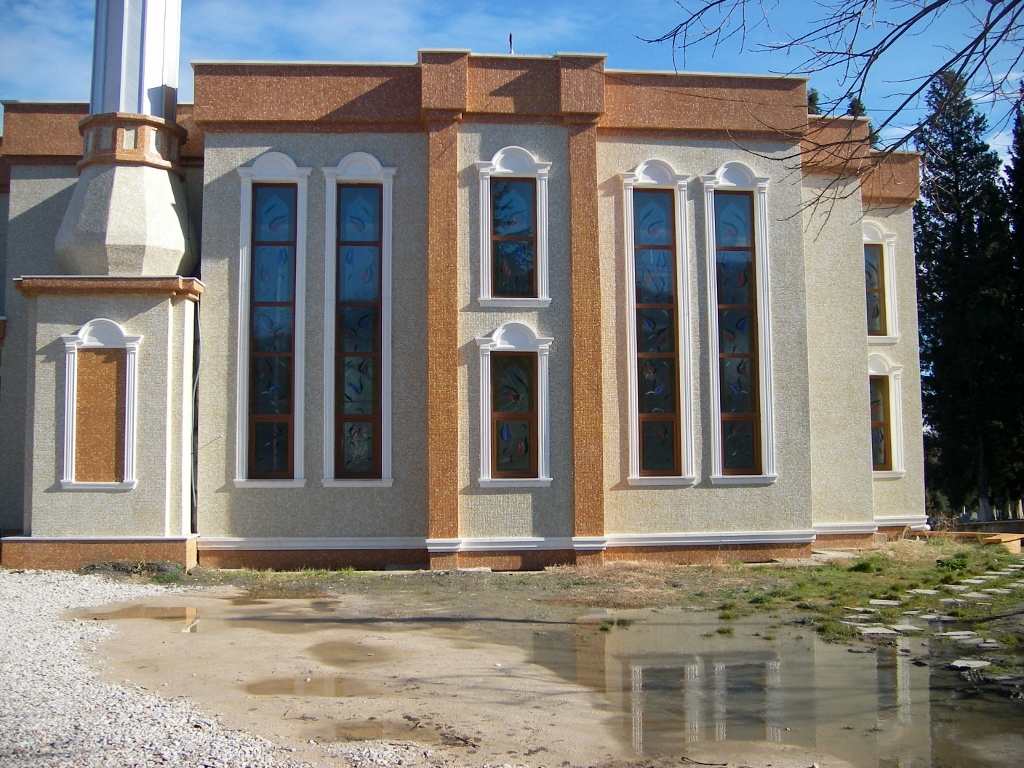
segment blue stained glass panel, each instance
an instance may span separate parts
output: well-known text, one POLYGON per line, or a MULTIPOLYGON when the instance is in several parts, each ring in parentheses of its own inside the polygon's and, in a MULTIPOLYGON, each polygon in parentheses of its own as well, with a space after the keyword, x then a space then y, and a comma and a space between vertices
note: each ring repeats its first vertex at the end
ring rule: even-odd
POLYGON ((339 265, 338 272, 338 300, 348 302, 375 302, 379 300, 380 275, 379 267, 380 261, 380 252, 378 246, 358 246, 344 245, 339 247, 338 261, 339 265))
POLYGON ((254 186, 254 240, 261 242, 290 242, 295 240, 295 221, 296 193, 294 187, 254 186))
POLYGON ((883 381, 878 377, 869 377, 871 414, 870 419, 873 422, 888 422, 885 386, 881 382, 883 381))
POLYGON ((359 473, 370 472, 375 469, 375 425, 371 422, 357 421, 359 422, 342 422, 341 426, 342 470, 347 473, 359 473))
POLYGON ((254 426, 255 452, 255 470, 260 473, 286 472, 288 468, 288 448, 290 424, 281 422, 256 422, 254 426))
POLYGON ((496 431, 497 460, 495 470, 499 472, 524 472, 532 469, 532 453, 533 449, 532 426, 531 421, 497 420, 495 425, 496 431))
POLYGON ((504 297, 531 297, 536 295, 534 284, 534 243, 527 241, 493 241, 493 295, 504 297))
POLYGON ((880 335, 884 334, 884 330, 882 306, 882 294, 879 292, 871 292, 866 294, 867 308, 868 332, 873 335, 880 335))
POLYGON ((288 357, 253 357, 251 361, 252 388, 254 404, 251 412, 258 415, 284 415, 292 413, 292 359, 288 357))
POLYGON ((638 304, 673 304, 675 296, 675 278, 671 250, 637 250, 635 254, 636 262, 636 300, 638 304))
POLYGON ((721 409, 722 413, 754 413, 753 397, 754 387, 752 375, 754 367, 750 358, 720 358, 720 373, 721 409))
POLYGON ((864 245, 865 267, 865 274, 866 288, 869 290, 881 288, 881 247, 878 245, 864 245))
POLYGON ((721 247, 750 247, 752 243, 751 214, 750 196, 746 194, 734 194, 716 193, 715 198, 715 226, 716 246, 721 247))
POLYGON ((344 352, 378 352, 378 329, 379 307, 373 306, 345 306, 340 309, 340 332, 343 341, 342 348, 344 352))
POLYGON ((873 427, 871 431, 872 437, 872 458, 873 466, 878 467, 883 467, 887 465, 888 461, 888 454, 886 430, 884 427, 873 427))
POLYGON ((368 357, 347 357, 343 359, 340 381, 341 390, 339 394, 342 404, 342 409, 345 414, 374 415, 376 401, 375 382, 377 371, 377 359, 368 357))
POLYGON ((674 333, 675 314, 673 310, 661 309, 642 308, 637 311, 638 352, 643 353, 671 353, 675 352, 674 333))
POLYGON ((672 471, 675 467, 675 424, 671 421, 643 421, 641 425, 641 470, 654 472, 663 471, 672 471))
POLYGON ((339 198, 339 216, 338 237, 341 242, 380 242, 380 194, 379 187, 357 187, 341 185, 338 192, 339 198))
POLYGON ((753 266, 751 253, 747 251, 717 251, 716 263, 718 303, 725 305, 746 305, 753 304, 753 266))
POLYGON ((494 387, 492 408, 494 412, 507 413, 530 413, 533 407, 531 389, 535 371, 536 358, 531 355, 492 355, 492 379, 495 383, 494 387))
POLYGON ((672 193, 665 191, 642 191, 636 188, 633 195, 634 219, 634 241, 637 246, 650 245, 671 245, 673 233, 672 193))
POLYGON ((293 308, 289 306, 254 306, 252 310, 254 352, 277 352, 286 353, 292 351, 293 308))
POLYGON ((674 359, 642 358, 638 361, 639 373, 639 413, 675 413, 676 377, 674 359))
POLYGON ((732 310, 719 310, 719 334, 720 340, 719 349, 720 353, 735 354, 747 354, 751 352, 751 311, 746 309, 734 309, 732 310))
POLYGON ((724 469, 748 469, 755 467, 754 425, 752 421, 738 421, 728 420, 722 422, 724 450, 724 469))
POLYGON ((292 302, 294 297, 294 246, 254 246, 254 272, 252 277, 253 293, 253 301, 260 303, 265 302, 278 302, 283 303, 292 302))
POLYGON ((495 236, 535 237, 534 221, 535 213, 534 193, 535 187, 533 181, 523 180, 501 180, 491 179, 492 208, 492 231, 495 236))

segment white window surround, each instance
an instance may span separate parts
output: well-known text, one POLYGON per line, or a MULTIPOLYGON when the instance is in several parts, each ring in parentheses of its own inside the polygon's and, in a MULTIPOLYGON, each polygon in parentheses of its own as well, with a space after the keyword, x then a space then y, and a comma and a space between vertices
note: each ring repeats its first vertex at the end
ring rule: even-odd
POLYGON ((892 466, 892 470, 876 470, 872 472, 873 479, 878 480, 899 479, 905 477, 904 451, 902 425, 902 366, 894 364, 882 354, 872 352, 868 359, 869 376, 885 376, 889 382, 889 419, 892 466))
POLYGON ((882 245, 883 279, 884 283, 883 294, 887 335, 881 336, 867 335, 868 345, 890 345, 899 342, 895 271, 894 266, 895 256, 896 234, 885 231, 877 221, 865 218, 862 224, 863 244, 882 245))
POLYGON ((711 449, 712 471, 710 479, 713 485, 770 485, 778 479, 775 462, 771 330, 767 190, 769 178, 757 176, 741 162, 726 162, 714 174, 701 177, 704 189, 706 264, 707 283, 709 293, 708 310, 711 425, 711 449), (722 459, 720 380, 718 360, 718 331, 715 215, 714 196, 716 191, 750 191, 754 193, 755 268, 757 299, 762 471, 760 475, 724 475, 722 459))
POLYGON ((669 164, 659 160, 647 160, 630 172, 621 174, 623 185, 623 226, 625 233, 626 300, 629 416, 629 469, 628 484, 636 486, 666 486, 691 485, 696 481, 694 461, 695 447, 693 428, 692 370, 690 344, 689 259, 687 249, 687 176, 677 174, 669 164), (635 264, 633 190, 639 188, 675 190, 675 225, 677 321, 677 346, 680 429, 681 476, 640 476, 639 405, 637 370, 635 264))
POLYGON ((236 391, 236 460, 234 484, 236 488, 272 488, 279 489, 304 487, 304 443, 305 281, 308 178, 312 169, 298 167, 291 158, 281 152, 271 151, 259 156, 250 166, 238 168, 241 182, 239 249, 238 337, 236 391), (296 184, 295 309, 293 387, 293 479, 248 479, 248 436, 249 336, 251 280, 252 188, 254 183, 296 184))
POLYGON ((541 307, 550 305, 548 269, 548 173, 552 163, 539 161, 528 150, 517 146, 509 146, 498 151, 490 161, 478 161, 480 205, 480 305, 487 307, 516 307, 520 308, 541 307), (536 234, 535 271, 537 296, 526 298, 492 297, 492 224, 491 177, 512 178, 536 178, 536 234))
POLYGON ((551 483, 549 456, 549 351, 552 338, 538 337, 529 326, 516 322, 507 322, 486 336, 476 339, 480 352, 480 487, 548 487, 551 483), (537 356, 537 440, 539 447, 536 478, 492 478, 491 433, 492 400, 491 395, 491 352, 535 352, 537 356))
POLYGON ((136 488, 136 457, 138 353, 142 337, 128 335, 123 327, 110 319, 98 318, 88 322, 75 334, 61 337, 65 347, 65 366, 63 471, 60 484, 63 491, 128 491, 136 488), (75 480, 75 461, 78 349, 111 349, 124 348, 126 355, 124 450, 123 480, 119 482, 79 482, 75 480))
POLYGON ((325 416, 323 487, 391 487, 393 483, 392 466, 392 245, 393 229, 393 179, 397 168, 384 168, 374 156, 364 152, 355 152, 344 157, 337 166, 322 169, 326 179, 325 303, 326 308, 335 308, 337 296, 337 197, 339 183, 361 183, 378 184, 382 186, 380 287, 381 295, 381 371, 380 375, 381 399, 381 479, 335 479, 335 351, 336 329, 333 309, 325 311, 324 358, 324 412, 325 416))

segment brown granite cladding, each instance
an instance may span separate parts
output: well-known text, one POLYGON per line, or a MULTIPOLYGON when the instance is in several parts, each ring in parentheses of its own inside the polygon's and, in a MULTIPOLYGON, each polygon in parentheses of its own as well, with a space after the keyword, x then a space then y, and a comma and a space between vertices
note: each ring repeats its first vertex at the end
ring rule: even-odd
POLYGON ((559 63, 557 59, 501 56, 472 56, 469 60, 469 79, 468 112, 489 114, 556 115, 559 111, 559 63))
POLYGON ((3 154, 15 162, 35 156, 51 158, 53 162, 76 162, 82 157, 82 140, 78 127, 79 122, 88 115, 88 103, 50 103, 4 102, 4 137, 3 154))
POLYGON ((781 544, 759 545, 743 545, 713 546, 663 547, 619 547, 607 549, 604 554, 606 562, 625 561, 658 562, 676 564, 696 564, 725 563, 736 561, 751 563, 768 562, 778 559, 807 558, 811 557, 811 544, 781 544))
POLYGON ((802 136, 807 124, 806 81, 802 78, 723 76, 607 71, 605 75, 605 112, 598 126, 603 129, 664 130, 756 134, 789 139, 802 136))
POLYGON ((186 138, 186 131, 177 125, 156 117, 125 113, 106 113, 89 116, 78 125, 84 139, 85 151, 83 159, 78 165, 80 170, 90 164, 115 164, 144 165, 184 175, 177 162, 180 143, 186 138))
POLYGON ((4 149, 3 136, 0 134, 0 194, 8 194, 10 190, 10 158, 4 154, 4 149))
POLYGON ((343 569, 348 567, 367 570, 383 570, 389 566, 402 566, 412 568, 426 568, 430 560, 425 550, 235 550, 199 549, 199 564, 205 568, 244 568, 261 570, 343 569))
POLYGON ((2 540, 2 566, 13 569, 77 570, 91 564, 120 561, 141 562, 175 562, 190 570, 197 565, 196 538, 136 539, 57 539, 22 537, 7 537, 2 540))
POLYGON ((192 301, 198 302, 204 290, 204 284, 196 278, 175 277, 26 277, 14 279, 15 286, 25 297, 44 295, 148 295, 165 296, 169 298, 182 298, 192 301))
POLYGON ((2 348, 4 344, 6 332, 6 317, 0 317, 0 348, 2 348))
POLYGON ((467 91, 469 56, 470 51, 419 51, 419 60, 421 75, 422 110, 445 110, 463 113, 467 107, 467 91))
POLYGON ((873 533, 867 533, 865 534, 843 534, 827 535, 817 534, 813 547, 820 549, 858 549, 874 546, 875 542, 873 533))
POLYGON ((604 476, 602 416, 604 402, 602 382, 602 306, 597 182, 596 130, 592 122, 568 125, 569 147, 571 283, 572 319, 572 377, 574 497, 574 536, 596 536, 604 533, 604 476))
POLYGON ((76 482, 121 482, 124 477, 124 439, 125 415, 126 349, 78 349, 76 399, 75 478, 76 482))
MULTIPOLYGON (((459 505, 458 492, 459 428, 457 411, 459 358, 458 353, 458 122, 450 117, 439 118, 428 116, 428 204, 427 365, 428 480, 427 484, 428 538, 454 538, 458 536, 459 505)), ((430 557, 431 567, 451 567, 452 555, 439 555, 430 557)))
POLYGON ((862 174, 861 191, 863 205, 869 207, 902 207, 913 206, 920 194, 920 155, 912 152, 888 153, 872 153, 862 174))
POLYGON ((808 129, 801 141, 801 156, 805 174, 838 176, 856 175, 870 155, 870 121, 866 118, 814 116, 808 116, 808 129))
POLYGON ((576 562, 574 550, 548 550, 523 552, 462 552, 457 555, 457 568, 489 568, 494 571, 538 571, 554 565, 570 565, 576 562))
POLYGON ((196 124, 194 118, 194 106, 190 104, 178 104, 176 115, 176 122, 187 133, 187 138, 181 145, 179 149, 179 164, 184 165, 202 165, 205 148, 204 135, 202 131, 196 124))
POLYGON ((605 59, 604 55, 568 54, 559 54, 560 70, 560 100, 559 109, 564 114, 588 114, 596 117, 605 111, 605 82, 604 63, 605 59))
POLYGON ((335 128, 339 124, 388 124, 405 123, 419 131, 421 124, 421 71, 415 65, 251 64, 196 64, 192 65, 195 71, 195 93, 194 120, 204 131, 221 130, 307 129, 306 123, 335 128))

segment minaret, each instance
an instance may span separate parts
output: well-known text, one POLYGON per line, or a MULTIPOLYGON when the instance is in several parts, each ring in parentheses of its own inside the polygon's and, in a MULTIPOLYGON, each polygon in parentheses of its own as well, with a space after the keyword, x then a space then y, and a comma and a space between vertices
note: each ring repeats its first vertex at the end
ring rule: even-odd
POLYGON ((79 165, 80 176, 56 239, 56 257, 65 272, 72 275, 161 276, 189 274, 195 262, 177 153, 186 134, 175 122, 181 0, 97 0, 90 115, 79 124, 83 139, 83 159, 79 165))

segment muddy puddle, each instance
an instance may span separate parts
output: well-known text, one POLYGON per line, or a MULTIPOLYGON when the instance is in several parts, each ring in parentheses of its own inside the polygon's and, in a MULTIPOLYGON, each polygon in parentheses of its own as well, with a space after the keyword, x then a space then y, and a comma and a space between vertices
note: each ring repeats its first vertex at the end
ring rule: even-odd
POLYGON ((583 764, 668 756, 730 760, 760 756, 760 765, 812 764, 866 768, 970 768, 1019 766, 1024 760, 1024 702, 989 692, 945 666, 969 651, 935 635, 950 628, 921 623, 922 633, 895 638, 894 644, 829 645, 791 616, 759 616, 721 623, 714 614, 670 609, 612 612, 538 608, 532 616, 481 610, 467 616, 433 606, 390 604, 386 620, 368 599, 242 601, 225 596, 174 596, 90 614, 89 619, 118 621, 120 632, 95 663, 109 678, 175 696, 186 696, 231 726, 294 745, 379 739, 409 741, 456 751, 465 764, 502 760, 532 765, 583 764))

